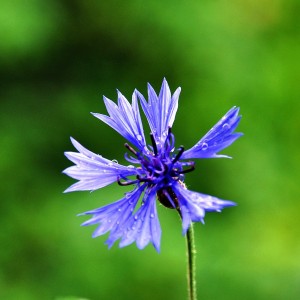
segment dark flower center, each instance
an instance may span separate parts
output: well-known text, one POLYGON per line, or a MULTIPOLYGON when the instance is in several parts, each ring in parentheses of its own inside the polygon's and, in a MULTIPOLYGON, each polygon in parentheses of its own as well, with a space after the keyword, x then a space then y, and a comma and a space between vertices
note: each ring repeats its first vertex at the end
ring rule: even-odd
POLYGON ((122 182, 118 178, 118 183, 121 185, 126 185, 144 183, 148 183, 148 188, 155 187, 157 191, 158 200, 165 206, 171 208, 178 208, 178 200, 171 186, 177 181, 183 184, 184 178, 184 173, 190 172, 195 169, 193 161, 185 162, 179 161, 184 151, 184 147, 180 146, 176 152, 174 147, 175 141, 174 136, 171 132, 171 127, 165 141, 163 147, 158 149, 157 144, 152 133, 150 136, 152 144, 151 151, 145 154, 136 151, 126 143, 125 146, 135 157, 126 157, 127 160, 131 162, 140 164, 140 167, 136 168, 141 172, 136 176, 136 180, 129 180, 126 178, 121 178, 125 180, 122 182))

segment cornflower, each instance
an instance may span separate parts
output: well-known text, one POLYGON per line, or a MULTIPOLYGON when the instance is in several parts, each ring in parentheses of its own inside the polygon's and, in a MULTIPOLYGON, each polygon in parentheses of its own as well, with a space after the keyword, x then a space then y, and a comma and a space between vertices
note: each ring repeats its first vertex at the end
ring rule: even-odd
POLYGON ((224 200, 211 196, 188 190, 184 183, 185 175, 195 169, 194 159, 229 157, 218 153, 239 138, 243 134, 234 132, 240 121, 239 108, 234 107, 230 109, 212 129, 191 148, 187 150, 182 146, 176 148, 174 135, 172 129, 178 107, 179 96, 181 89, 179 88, 172 94, 165 78, 158 96, 150 84, 148 84, 148 101, 136 89, 133 93, 131 104, 118 90, 118 105, 104 96, 104 100, 109 116, 97 113, 92 114, 111 127, 124 137, 130 143, 125 143, 126 152, 125 159, 131 164, 126 166, 105 158, 88 150, 71 137, 71 141, 78 152, 65 152, 66 157, 75 164, 63 172, 78 181, 64 192, 89 190, 94 191, 116 182, 121 186, 133 185, 133 190, 126 193, 123 198, 111 204, 86 212, 80 215, 92 215, 90 219, 82 224, 83 226, 98 224, 97 228, 93 234, 93 238, 110 232, 106 244, 110 247, 120 238, 119 246, 123 247, 135 242, 138 248, 143 249, 150 241, 157 251, 160 252, 161 229, 158 217, 156 204, 159 202, 166 207, 178 211, 182 221, 182 233, 186 234, 192 222, 204 222, 205 212, 215 211, 220 212, 224 207, 235 206, 234 202, 224 200), (139 103, 142 108, 150 127, 150 135, 151 145, 148 144, 145 137, 139 109, 139 103))

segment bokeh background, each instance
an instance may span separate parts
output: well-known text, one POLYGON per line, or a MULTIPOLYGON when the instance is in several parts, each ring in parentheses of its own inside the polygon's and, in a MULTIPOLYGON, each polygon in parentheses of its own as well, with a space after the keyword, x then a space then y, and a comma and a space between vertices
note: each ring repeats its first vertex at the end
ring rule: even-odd
POLYGON ((195 226, 198 253, 197 268, 199 299, 299 299, 300 292, 299 133, 300 90, 299 86, 300 52, 299 0, 116 1, 43 0, 9 1, 1 0, 0 19, 0 168, 1 172, 0 233, 0 298, 8 300, 63 299, 74 297, 91 299, 186 299, 185 240, 181 234, 181 224, 175 212, 159 206, 159 214, 163 232, 161 253, 157 254, 151 245, 141 252, 133 245, 120 250, 117 245, 108 251, 104 243, 106 237, 90 238, 94 228, 78 226, 86 219, 75 215, 121 198, 126 190, 116 184, 95 192, 61 193, 75 181, 60 173, 71 164, 62 154, 73 149, 68 137, 73 136, 88 148, 109 158, 124 162, 124 139, 89 113, 106 113, 102 100, 102 94, 116 101, 116 87, 129 99, 135 87, 146 95, 146 83, 150 82, 158 92, 164 76, 173 90, 182 87, 179 109, 173 130, 176 135, 177 145, 192 146, 232 105, 240 106, 243 117, 239 129, 246 134, 224 152, 235 159, 198 160, 196 171, 188 175, 187 182, 190 189, 238 202, 238 206, 219 213, 207 213, 205 225, 199 224, 195 226))

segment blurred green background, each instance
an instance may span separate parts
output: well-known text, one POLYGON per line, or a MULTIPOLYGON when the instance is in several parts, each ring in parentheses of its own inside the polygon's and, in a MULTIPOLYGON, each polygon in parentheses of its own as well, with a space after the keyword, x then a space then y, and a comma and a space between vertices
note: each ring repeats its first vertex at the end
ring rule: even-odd
POLYGON ((102 100, 102 94, 116 101, 116 87, 129 99, 135 87, 146 95, 146 83, 150 82, 158 92, 164 76, 173 90, 182 86, 180 105, 174 127, 177 145, 191 146, 210 129, 228 109, 235 105, 240 106, 243 118, 239 128, 245 135, 224 152, 235 159, 198 160, 195 171, 186 178, 190 189, 236 201, 239 206, 223 210, 222 214, 207 213, 205 225, 195 224, 198 254, 197 269, 199 299, 299 299, 300 291, 299 145, 300 123, 299 119, 300 101, 299 75, 300 65, 300 31, 299 20, 300 2, 296 0, 137 1, 1 0, 0 21, 0 114, 1 225, 0 236, 0 299, 59 299, 70 296, 92 299, 186 299, 185 244, 179 219, 173 211, 159 207, 160 222, 163 230, 161 254, 157 254, 151 245, 141 252, 133 245, 120 250, 116 245, 109 251, 104 244, 106 237, 91 238, 94 227, 82 228, 78 226, 86 219, 75 215, 121 198, 126 189, 115 185, 95 192, 61 193, 75 181, 60 173, 71 164, 62 154, 73 149, 68 137, 72 136, 88 148, 109 158, 124 162, 124 139, 107 126, 91 116, 90 112, 106 113, 102 100))

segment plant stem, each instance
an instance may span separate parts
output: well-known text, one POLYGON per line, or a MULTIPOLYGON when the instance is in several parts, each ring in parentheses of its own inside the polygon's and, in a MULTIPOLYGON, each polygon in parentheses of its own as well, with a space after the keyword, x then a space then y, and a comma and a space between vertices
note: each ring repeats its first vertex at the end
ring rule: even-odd
POLYGON ((187 254, 187 271, 188 291, 188 299, 191 300, 197 300, 196 285, 196 251, 195 247, 194 234, 193 225, 192 222, 186 234, 187 254))

